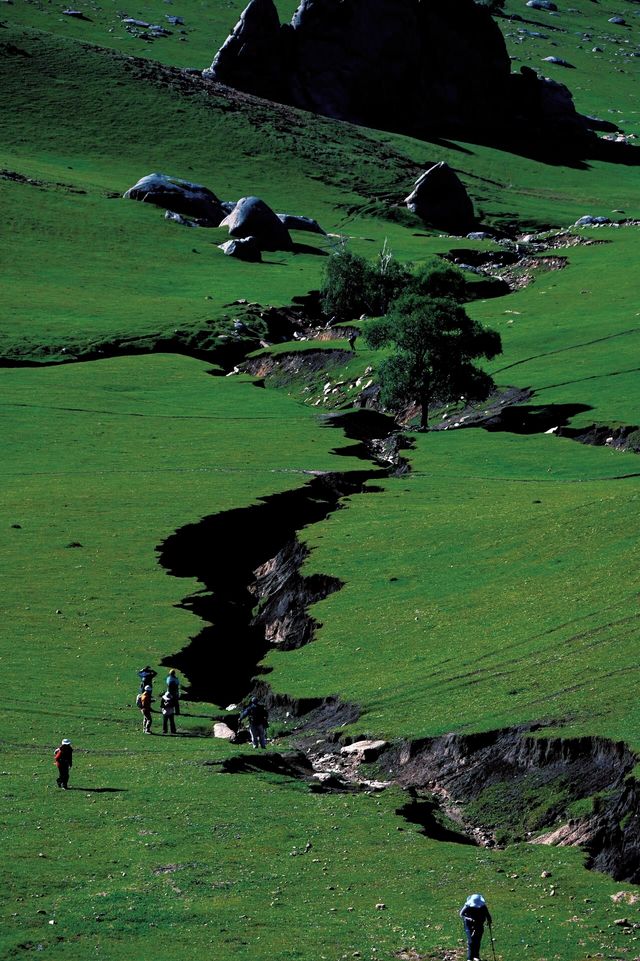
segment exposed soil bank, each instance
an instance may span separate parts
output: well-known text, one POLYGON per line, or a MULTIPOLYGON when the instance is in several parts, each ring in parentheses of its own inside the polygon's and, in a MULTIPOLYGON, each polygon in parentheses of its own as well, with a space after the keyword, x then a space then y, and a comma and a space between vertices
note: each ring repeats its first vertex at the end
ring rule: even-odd
MULTIPOLYGON (((205 621, 207 626, 181 651, 163 660, 181 670, 190 682, 189 696, 222 705, 241 700, 254 688, 256 677, 262 672, 257 666, 272 646, 287 650, 310 642, 318 623, 308 614, 308 606, 342 588, 342 582, 325 574, 302 575, 301 569, 310 551, 296 536, 305 526, 320 522, 341 507, 341 498, 358 493, 375 493, 376 487, 365 486, 369 480, 388 475, 389 468, 317 475, 301 488, 263 498, 258 505, 215 514, 178 530, 158 547, 160 563, 174 576, 198 579, 205 589, 184 599, 180 605, 205 621)), ((348 436, 356 436, 356 414, 348 422, 348 436)), ((349 451, 365 457, 367 448, 358 446, 349 451)), ((340 417, 332 422, 340 427, 340 417)), ((387 434, 391 428, 385 419, 387 434)))
POLYGON ((491 833, 502 843, 530 840, 554 844, 580 844, 589 855, 588 866, 610 873, 615 879, 640 883, 640 785, 629 775, 638 760, 625 744, 594 737, 567 738, 542 736, 533 726, 464 736, 451 734, 444 737, 406 742, 392 747, 382 755, 380 763, 385 772, 391 771, 395 782, 415 792, 426 789, 439 799, 446 813, 470 829, 491 833), (572 807, 592 798, 585 813, 571 818, 572 807), (535 839, 533 835, 548 827, 555 827, 554 833, 535 839))

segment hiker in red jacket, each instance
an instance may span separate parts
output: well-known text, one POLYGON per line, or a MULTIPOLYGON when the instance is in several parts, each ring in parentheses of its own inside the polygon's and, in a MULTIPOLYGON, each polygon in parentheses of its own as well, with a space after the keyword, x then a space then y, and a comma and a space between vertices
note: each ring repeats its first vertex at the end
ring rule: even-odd
POLYGON ((62 739, 60 746, 54 751, 54 762, 58 769, 58 777, 56 782, 59 788, 66 790, 68 789, 69 772, 72 765, 73 748, 69 739, 62 739))

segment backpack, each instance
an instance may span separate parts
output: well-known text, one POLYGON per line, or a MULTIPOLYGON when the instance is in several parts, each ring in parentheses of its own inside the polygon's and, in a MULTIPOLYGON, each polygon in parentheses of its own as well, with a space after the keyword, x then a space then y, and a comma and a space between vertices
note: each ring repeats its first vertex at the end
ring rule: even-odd
POLYGON ((143 697, 142 693, 139 693, 136 698, 136 703, 135 701, 136 706, 138 709, 142 709, 143 705, 142 701, 142 697, 143 697))

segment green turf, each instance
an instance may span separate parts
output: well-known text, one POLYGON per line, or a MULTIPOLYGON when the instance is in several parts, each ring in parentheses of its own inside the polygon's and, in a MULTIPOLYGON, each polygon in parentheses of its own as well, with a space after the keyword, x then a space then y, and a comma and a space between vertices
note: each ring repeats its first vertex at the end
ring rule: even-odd
MULTIPOLYGON (((183 960, 388 958, 408 948, 434 959, 463 948, 457 910, 472 888, 484 891, 495 914, 498 957, 558 961, 635 957, 638 932, 613 925, 621 915, 637 920, 637 906, 610 899, 626 886, 585 870, 581 851, 523 845, 492 851, 428 840, 394 813, 407 799, 396 788, 377 796, 311 794, 302 783, 272 774, 223 775, 216 762, 250 751, 208 738, 214 705, 185 702, 177 739, 141 736, 135 670, 181 649, 203 624, 178 604, 203 585, 169 576, 158 564, 157 546, 175 530, 213 513, 256 504, 260 497, 301 486, 314 471, 362 470, 363 462, 331 451, 352 443, 320 422, 318 412, 351 403, 356 383, 380 358, 359 346, 354 356, 333 369, 282 381, 280 390, 257 390, 243 377, 211 376, 210 364, 165 353, 49 368, 0 370, 3 424, 1 553, 3 628, 0 657, 8 687, 1 778, 5 851, 0 955, 122 959, 170 953, 183 960), (56 790, 51 750, 63 735, 77 746, 71 793, 56 790)), ((316 253, 270 254, 257 266, 232 262, 215 249, 224 232, 185 230, 163 221, 162 211, 119 199, 135 179, 156 169, 205 183, 225 200, 256 192, 276 208, 310 215, 373 259, 386 239, 398 258, 416 263, 452 247, 490 245, 442 237, 388 207, 405 196, 417 171, 442 158, 458 170, 486 222, 566 227, 584 213, 638 217, 640 201, 636 168, 590 161, 572 166, 546 164, 485 146, 424 143, 202 90, 153 64, 206 67, 243 4, 141 1, 125 12, 152 21, 183 15, 187 32, 149 43, 124 33, 115 4, 82 5, 90 21, 65 18, 62 5, 16 1, 2 10, 0 77, 3 99, 0 168, 38 182, 0 177, 5 226, 0 356, 17 361, 60 360, 100 349, 145 350, 168 337, 212 348, 237 314, 235 299, 282 305, 320 284, 324 258, 316 253)), ((414 436, 410 475, 379 482, 380 492, 349 498, 327 521, 301 534, 313 550, 304 568, 344 579, 345 587, 311 610, 322 625, 314 642, 298 651, 268 655, 269 683, 292 696, 337 694, 363 707, 356 732, 405 738, 544 720, 562 734, 594 734, 638 745, 637 666, 638 456, 582 446, 568 439, 469 430, 414 436)), ((607 244, 556 251, 569 259, 565 271, 541 273, 526 291, 468 306, 473 315, 501 332, 505 351, 490 367, 500 387, 530 387, 530 406, 571 405, 570 425, 638 423, 637 227, 582 232, 607 244)), ((640 23, 635 6, 576 0, 556 18, 508 3, 529 22, 501 20, 512 55, 571 85, 578 109, 614 120, 636 133, 637 57, 640 23), (573 71, 541 64, 551 52, 576 64, 573 71), (549 36, 516 43, 520 26, 549 36), (621 11, 631 26, 615 28, 606 19, 621 11)), ((528 795, 522 830, 557 798, 552 787, 528 795)), ((275 355, 346 347, 340 342, 278 346, 275 355)), ((333 241, 300 233, 296 241, 325 251, 333 241)), ((221 558, 241 544, 212 544, 221 558)), ((577 817, 590 809, 588 798, 567 812, 577 817)))

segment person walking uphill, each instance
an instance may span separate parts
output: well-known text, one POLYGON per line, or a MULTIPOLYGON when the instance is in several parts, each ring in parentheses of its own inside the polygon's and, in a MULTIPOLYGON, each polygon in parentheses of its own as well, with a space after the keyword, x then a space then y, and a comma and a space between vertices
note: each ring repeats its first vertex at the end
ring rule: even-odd
POLYGON ((491 929, 492 919, 484 898, 479 894, 473 894, 467 898, 460 912, 460 916, 463 920, 467 942, 467 961, 480 961, 480 946, 486 922, 491 929))
POLYGON ((58 770, 57 787, 68 790, 69 771, 72 766, 73 754, 73 749, 70 740, 66 739, 62 739, 60 746, 54 751, 54 762, 58 770))
POLYGON ((266 729, 268 726, 268 714, 266 708, 258 702, 255 696, 250 699, 249 705, 240 713, 240 721, 248 716, 249 724, 249 730, 253 747, 266 749, 267 745, 266 734, 266 729))

